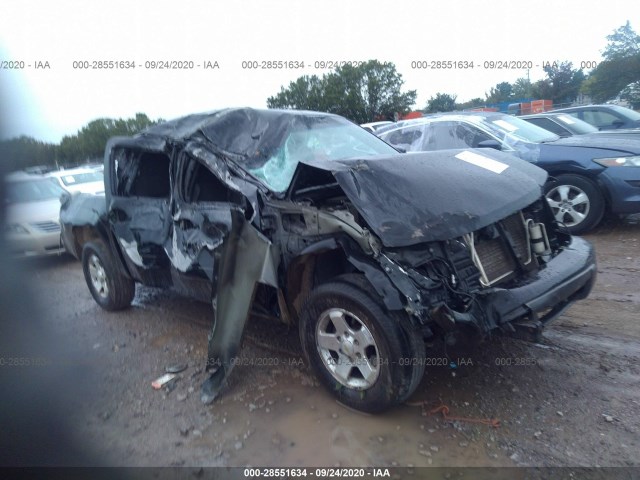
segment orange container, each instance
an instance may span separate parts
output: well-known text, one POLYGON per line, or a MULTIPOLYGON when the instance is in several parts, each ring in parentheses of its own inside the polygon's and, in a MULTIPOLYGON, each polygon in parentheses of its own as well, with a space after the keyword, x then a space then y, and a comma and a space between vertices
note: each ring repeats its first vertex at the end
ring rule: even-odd
POLYGON ((535 100, 531 102, 531 113, 541 113, 549 110, 553 108, 553 104, 552 100, 535 100))

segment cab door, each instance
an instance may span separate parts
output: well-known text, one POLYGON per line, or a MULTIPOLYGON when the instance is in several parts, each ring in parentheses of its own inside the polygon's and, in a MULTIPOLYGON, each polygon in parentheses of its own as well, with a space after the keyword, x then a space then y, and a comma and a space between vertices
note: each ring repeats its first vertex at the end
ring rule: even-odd
POLYGON ((109 178, 107 188, 107 201, 109 220, 114 238, 131 275, 138 281, 146 285, 164 287, 171 285, 169 260, 164 247, 168 239, 171 222, 171 188, 170 173, 171 163, 170 156, 163 150, 144 149, 139 147, 115 146, 110 150, 109 178))
POLYGON ((174 286, 184 293, 204 301, 210 301, 216 292, 218 269, 224 245, 230 238, 235 236, 245 221, 242 195, 221 180, 221 170, 217 168, 217 175, 213 173, 211 158, 208 163, 186 149, 178 157, 175 173, 174 201, 172 207, 172 224, 167 251, 171 265, 171 273, 174 286))

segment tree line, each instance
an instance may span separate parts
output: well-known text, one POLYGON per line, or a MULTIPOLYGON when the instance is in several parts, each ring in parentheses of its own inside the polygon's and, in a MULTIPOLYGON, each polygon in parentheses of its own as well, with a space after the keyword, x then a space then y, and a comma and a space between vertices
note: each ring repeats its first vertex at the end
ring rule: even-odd
MULTIPOLYGON (((555 105, 574 101, 580 93, 589 95, 594 102, 603 102, 617 96, 630 102, 633 108, 640 108, 640 37, 627 22, 606 37, 608 42, 603 52, 603 60, 587 74, 568 61, 543 65, 546 78, 533 83, 527 78, 519 78, 514 83, 500 82, 485 93, 485 98, 478 97, 463 103, 458 103, 456 94, 438 92, 428 100, 422 111, 426 113, 458 110, 526 98, 551 99, 555 105)), ((380 120, 394 120, 396 115, 405 115, 415 106, 417 90, 402 91, 404 81, 393 63, 370 60, 356 64, 346 64, 322 76, 303 75, 266 100, 268 108, 283 108, 313 110, 338 114, 358 123, 380 120)), ((31 166, 67 167, 85 163, 101 161, 107 140, 113 136, 123 135, 130 136, 162 120, 150 120, 146 114, 138 113, 133 118, 123 119, 100 118, 89 123, 74 135, 65 136, 59 144, 48 143, 24 136, 0 142, 0 160, 5 171, 21 169, 31 166)))
POLYGON ((35 166, 42 166, 51 168, 68 167, 89 163, 98 163, 102 162, 105 146, 108 139, 114 136, 131 136, 163 120, 150 120, 146 114, 138 113, 133 118, 121 119, 102 118, 91 121, 74 135, 64 136, 59 144, 48 143, 26 136, 0 141, 0 157, 4 171, 17 170, 35 166))
MULTIPOLYGON (((628 22, 606 37, 608 42, 603 54, 603 60, 588 74, 568 61, 547 64, 543 66, 546 78, 533 83, 526 77, 517 79, 514 83, 500 82, 485 93, 485 98, 478 97, 463 103, 456 103, 457 95, 439 92, 430 98, 422 110, 426 113, 449 111, 529 98, 552 100, 554 104, 572 103, 580 93, 588 95, 594 102, 604 102, 618 95, 621 99, 629 101, 633 108, 640 108, 640 39, 628 22)), ((402 92, 403 79, 393 64, 371 60, 355 66, 348 64, 320 77, 313 75, 300 77, 267 99, 267 107, 317 110, 342 115, 357 123, 363 123, 378 120, 393 120, 396 114, 404 115, 414 106, 417 95, 415 90, 402 92)))

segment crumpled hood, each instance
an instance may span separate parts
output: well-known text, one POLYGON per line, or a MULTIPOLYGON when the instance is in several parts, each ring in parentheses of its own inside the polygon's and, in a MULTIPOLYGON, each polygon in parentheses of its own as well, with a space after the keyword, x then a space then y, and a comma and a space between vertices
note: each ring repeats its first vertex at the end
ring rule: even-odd
POLYGON ((403 247, 425 242, 451 239, 473 231, 500 220, 532 203, 542 195, 542 186, 546 181, 547 173, 534 165, 508 154, 491 149, 469 149, 411 153, 395 156, 313 163, 312 167, 331 171, 345 193, 373 231, 387 247, 403 247))

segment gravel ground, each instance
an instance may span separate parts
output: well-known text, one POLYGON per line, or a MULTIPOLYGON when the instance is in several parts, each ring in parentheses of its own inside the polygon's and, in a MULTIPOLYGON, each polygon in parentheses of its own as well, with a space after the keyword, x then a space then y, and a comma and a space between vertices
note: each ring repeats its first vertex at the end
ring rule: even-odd
POLYGON ((434 359, 415 395, 404 405, 382 415, 370 416, 344 409, 321 387, 302 360, 296 331, 261 317, 251 318, 240 359, 221 398, 208 407, 201 404, 198 392, 204 373, 210 317, 210 307, 169 293, 138 286, 133 308, 113 314, 101 310, 89 295, 79 262, 65 256, 20 263, 4 280, 3 307, 17 323, 5 323, 3 337, 4 412, 10 419, 4 428, 13 438, 3 455, 29 451, 20 458, 23 463, 146 466, 638 466, 640 446, 640 289, 640 223, 609 221, 588 237, 595 245, 598 256, 598 283, 590 298, 575 305, 546 330, 541 344, 497 338, 468 353, 431 348, 428 356, 434 359), (163 374, 166 367, 181 364, 187 367, 169 389, 153 390, 151 382, 163 374), (500 427, 462 420, 452 420, 430 410, 442 404, 449 408, 449 415, 477 420, 498 419, 500 427))

